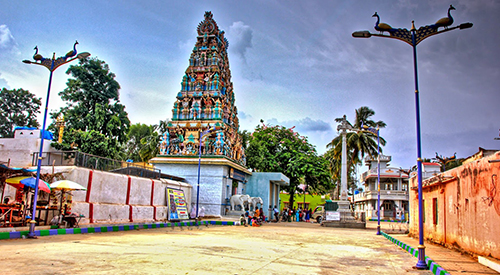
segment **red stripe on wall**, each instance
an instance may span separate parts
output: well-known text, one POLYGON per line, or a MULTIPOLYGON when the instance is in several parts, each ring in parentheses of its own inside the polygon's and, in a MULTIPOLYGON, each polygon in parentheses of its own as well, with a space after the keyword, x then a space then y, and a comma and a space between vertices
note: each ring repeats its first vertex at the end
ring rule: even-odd
POLYGON ((131 186, 131 178, 130 176, 126 176, 128 177, 127 191, 126 198, 126 203, 129 207, 129 221, 132 222, 133 222, 133 208, 130 204, 130 200, 131 186))
POLYGON ((89 173, 87 188, 86 199, 85 201, 88 202, 86 203, 90 202, 90 197, 92 184, 93 176, 93 170, 90 170, 89 173))
POLYGON ((126 204, 129 205, 130 198, 131 184, 131 178, 132 177, 128 176, 127 175, 128 179, 127 191, 126 198, 126 204))
POLYGON ((94 213, 93 204, 94 203, 90 203, 90 198, 92 186, 93 176, 93 170, 90 170, 89 172, 87 188, 86 198, 85 202, 89 203, 89 214, 88 212, 89 218, 89 222, 92 223, 94 222, 93 211, 94 213))
POLYGON ((156 216, 156 206, 153 205, 154 197, 154 181, 155 180, 151 179, 152 183, 151 190, 151 198, 150 205, 153 206, 153 211, 154 209, 153 216, 153 220, 157 221, 156 216))
POLYGON ((90 223, 94 223, 93 213, 94 211, 93 207, 93 203, 89 203, 89 221, 90 223))

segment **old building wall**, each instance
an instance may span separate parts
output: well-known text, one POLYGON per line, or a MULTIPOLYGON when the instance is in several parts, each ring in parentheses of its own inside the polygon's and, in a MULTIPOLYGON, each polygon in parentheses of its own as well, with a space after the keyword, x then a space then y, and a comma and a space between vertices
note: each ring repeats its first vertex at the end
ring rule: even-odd
MULTIPOLYGON (((32 165, 34 152, 39 152, 41 139, 39 138, 2 138, 0 141, 0 161, 10 162, 8 166, 15 167, 28 167, 32 165)), ((45 140, 43 148, 44 153, 49 152, 53 152, 56 150, 50 146, 51 141, 45 140)))
MULTIPOLYGON (((423 181, 423 202, 425 215, 424 224, 424 237, 431 241, 451 246, 455 246, 474 254, 494 257, 500 260, 500 189, 498 178, 500 167, 500 150, 494 154, 488 157, 476 160, 423 181)), ((411 204, 410 234, 418 237, 418 203, 417 178, 413 177, 410 182, 412 187, 410 196, 411 204)))

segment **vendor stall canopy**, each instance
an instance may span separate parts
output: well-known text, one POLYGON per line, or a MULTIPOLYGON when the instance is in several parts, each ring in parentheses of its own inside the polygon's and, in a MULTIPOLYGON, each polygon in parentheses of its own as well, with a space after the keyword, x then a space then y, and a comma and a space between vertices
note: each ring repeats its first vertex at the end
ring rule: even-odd
POLYGON ((10 167, 6 165, 2 164, 0 164, 0 168, 2 168, 7 170, 18 171, 26 173, 34 172, 38 171, 35 169, 22 168, 14 167, 10 167))

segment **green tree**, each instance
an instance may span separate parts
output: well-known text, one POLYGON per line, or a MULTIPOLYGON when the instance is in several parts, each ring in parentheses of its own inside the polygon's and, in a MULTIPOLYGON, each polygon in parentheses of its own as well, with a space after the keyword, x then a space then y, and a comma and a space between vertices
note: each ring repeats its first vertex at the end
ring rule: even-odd
MULTIPOLYGON (((347 133, 346 136, 347 158, 348 176, 348 182, 352 182, 352 176, 356 165, 362 162, 362 161, 366 154, 373 158, 378 156, 377 147, 377 135, 368 131, 360 131, 364 125, 365 126, 376 128, 383 128, 387 125, 382 121, 375 121, 370 118, 375 115, 374 111, 368 107, 364 106, 354 111, 356 115, 354 124, 348 123, 353 129, 357 129, 357 131, 347 133)), ((339 183, 341 178, 342 141, 342 135, 339 135, 332 140, 327 146, 328 150, 325 155, 330 164, 329 169, 335 182, 339 183)), ((385 147, 386 141, 381 136, 380 139, 380 145, 385 147)), ((343 118, 336 118, 336 122, 342 122, 343 118)), ((380 148, 380 152, 382 153, 382 148, 380 148)))
POLYGON ((152 126, 153 131, 149 135, 144 137, 140 139, 141 146, 139 152, 140 157, 143 161, 147 161, 159 154, 159 147, 163 133, 167 132, 167 125, 168 121, 160 121, 159 123, 152 126))
MULTIPOLYGON (((73 77, 68 80, 66 89, 59 93, 67 105, 58 112, 51 114, 54 119, 61 113, 65 115, 66 128, 62 145, 54 145, 60 149, 67 150, 76 146, 82 152, 110 158, 121 159, 125 157, 122 148, 127 140, 127 135, 130 124, 125 106, 119 103, 119 92, 120 86, 106 63, 96 58, 90 59, 81 60, 78 65, 71 65, 66 73, 73 77), (93 144, 83 144, 88 142, 93 144)), ((52 129, 59 130, 52 125, 52 129)))
POLYGON ((126 147, 127 155, 127 159, 131 159, 135 162, 145 161, 141 157, 139 152, 143 146, 141 140, 150 136, 154 133, 154 126, 138 123, 130 126, 128 135, 127 136, 127 141, 126 147))
POLYGON ((26 90, 20 89, 15 89, 9 90, 3 87, 0 93, 0 138, 10 138, 14 137, 13 129, 17 126, 39 127, 40 126, 37 120, 37 116, 40 112, 41 98, 38 98, 33 94, 26 90))
POLYGON ((266 172, 281 172, 290 179, 290 185, 284 189, 290 194, 290 204, 293 204, 295 191, 302 191, 297 188, 301 182, 306 182, 309 187, 313 190, 320 190, 322 186, 329 186, 331 181, 327 169, 327 163, 322 158, 318 156, 314 146, 309 143, 305 137, 301 136, 296 132, 283 126, 268 126, 264 124, 256 127, 255 131, 251 135, 248 146, 246 150, 247 161, 247 165, 255 171, 266 172))
POLYGON ((242 139, 242 146, 245 151, 246 151, 247 148, 251 139, 251 132, 247 131, 248 130, 244 130, 242 131, 238 131, 238 132, 242 139))

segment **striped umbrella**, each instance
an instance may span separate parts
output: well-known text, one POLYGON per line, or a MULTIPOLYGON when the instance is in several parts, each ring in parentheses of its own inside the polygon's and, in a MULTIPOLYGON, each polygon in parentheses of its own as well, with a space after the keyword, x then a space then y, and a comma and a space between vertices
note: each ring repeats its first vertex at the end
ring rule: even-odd
MULTIPOLYGON (((10 178, 5 180, 5 182, 19 189, 23 188, 25 186, 32 188, 35 188, 36 178, 33 177, 19 176, 17 177, 10 178)), ((48 183, 44 181, 39 179, 39 184, 38 186, 39 190, 49 193, 52 192, 48 183)))
POLYGON ((60 180, 50 184, 51 189, 65 190, 69 191, 70 190, 86 190, 88 189, 79 184, 75 182, 68 180, 60 180))
POLYGON ((50 184, 51 188, 55 190, 61 190, 60 209, 62 215, 60 216, 59 223, 60 225, 63 215, 64 217, 63 208, 63 199, 65 191, 73 191, 71 190, 80 191, 78 190, 84 191, 88 189, 79 184, 75 182, 68 180, 60 180, 50 184))

